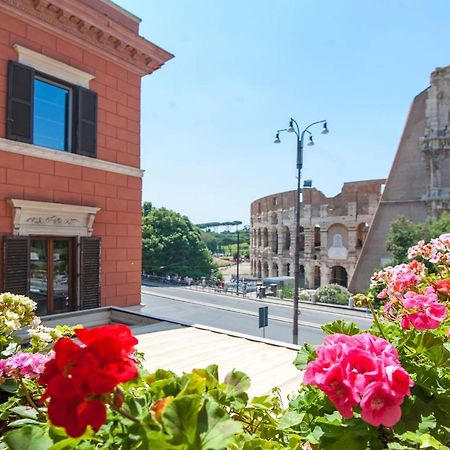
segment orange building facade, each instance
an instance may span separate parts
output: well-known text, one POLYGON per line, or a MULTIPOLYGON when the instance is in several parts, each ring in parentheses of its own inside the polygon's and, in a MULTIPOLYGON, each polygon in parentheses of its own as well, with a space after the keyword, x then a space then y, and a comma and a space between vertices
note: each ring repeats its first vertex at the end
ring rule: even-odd
POLYGON ((37 301, 39 314, 49 314, 104 305, 130 306, 140 304, 141 268, 141 197, 143 172, 140 167, 140 105, 141 77, 156 70, 173 56, 139 35, 139 19, 108 0, 36 0, 3 0, 0 4, 0 237, 4 240, 0 252, 0 284, 2 290, 27 295, 37 301))

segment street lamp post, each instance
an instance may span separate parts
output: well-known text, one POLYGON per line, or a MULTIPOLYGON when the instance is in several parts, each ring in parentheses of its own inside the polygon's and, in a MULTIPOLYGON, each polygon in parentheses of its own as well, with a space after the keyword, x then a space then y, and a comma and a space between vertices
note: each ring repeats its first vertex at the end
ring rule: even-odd
POLYGON ((305 134, 309 134, 308 146, 314 145, 312 134, 309 130, 312 126, 323 123, 322 134, 328 134, 328 129, 326 120, 317 121, 310 124, 301 132, 297 121, 291 118, 287 129, 283 129, 277 130, 276 137, 274 143, 281 143, 279 136, 281 132, 286 132, 295 133, 297 140, 297 184, 295 208, 295 235, 294 258, 294 282, 293 305, 293 344, 298 345, 298 329, 299 307, 299 289, 300 267, 299 263, 300 251, 299 240, 300 242, 300 210, 301 188, 301 172, 303 165, 303 151, 305 134))

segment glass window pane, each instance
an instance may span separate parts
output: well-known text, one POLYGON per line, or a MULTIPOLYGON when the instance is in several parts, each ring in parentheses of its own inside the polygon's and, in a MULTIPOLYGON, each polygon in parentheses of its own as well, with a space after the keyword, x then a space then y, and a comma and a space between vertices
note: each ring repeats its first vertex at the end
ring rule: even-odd
POLYGON ((34 144, 55 149, 67 151, 67 126, 68 120, 67 115, 70 90, 66 88, 35 78, 34 85, 34 108, 33 141, 34 144))
POLYGON ((48 245, 47 240, 33 239, 32 238, 30 248, 30 298, 37 302, 37 315, 44 315, 48 314, 48 245))
POLYGON ((67 311, 70 309, 69 283, 69 240, 53 240, 53 297, 54 313, 59 313, 67 311))

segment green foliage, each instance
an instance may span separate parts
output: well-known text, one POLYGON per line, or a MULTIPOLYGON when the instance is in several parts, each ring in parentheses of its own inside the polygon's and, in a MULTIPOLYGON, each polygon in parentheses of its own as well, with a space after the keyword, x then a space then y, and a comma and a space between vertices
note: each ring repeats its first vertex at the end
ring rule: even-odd
POLYGON ((331 284, 322 286, 316 290, 316 301, 323 303, 330 303, 335 304, 348 305, 348 301, 350 297, 349 291, 345 288, 337 284, 331 284))
POLYGON ((170 274, 177 274, 181 276, 189 276, 193 277, 210 276, 213 271, 217 269, 212 260, 212 255, 201 240, 200 230, 190 222, 188 218, 167 209, 150 207, 146 209, 147 214, 143 216, 142 230, 143 244, 143 271, 161 275, 170 274))
MULTIPOLYGON (((237 255, 237 232, 224 231, 220 233, 214 232, 207 227, 208 231, 201 231, 201 236, 202 240, 211 252, 216 253, 223 253, 227 255, 233 255, 236 259, 237 255)), ((240 256, 249 256, 249 247, 250 237, 248 227, 243 229, 239 230, 240 249, 240 256)))
POLYGON ((293 297, 293 287, 290 285, 283 285, 281 289, 282 295, 284 299, 292 299, 293 297))
POLYGON ((450 231, 450 213, 444 211, 437 220, 429 220, 427 224, 420 223, 416 224, 410 220, 403 216, 399 216, 391 223, 389 231, 386 237, 386 250, 392 253, 393 257, 391 263, 394 264, 400 264, 408 261, 407 254, 409 247, 415 245, 418 241, 423 240, 427 241, 450 231))
POLYGON ((422 239, 425 239, 427 232, 424 224, 415 224, 410 220, 403 216, 399 216, 390 224, 390 228, 385 241, 387 251, 391 252, 393 256, 392 261, 393 264, 400 264, 408 261, 407 255, 408 249, 422 239))

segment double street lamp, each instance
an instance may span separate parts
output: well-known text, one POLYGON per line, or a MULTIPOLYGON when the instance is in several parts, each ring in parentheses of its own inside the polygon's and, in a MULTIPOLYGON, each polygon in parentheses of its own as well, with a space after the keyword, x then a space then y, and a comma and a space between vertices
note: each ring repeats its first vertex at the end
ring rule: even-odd
POLYGON ((321 134, 328 134, 327 120, 316 121, 310 124, 301 131, 297 121, 291 118, 289 124, 289 128, 277 130, 275 141, 273 142, 277 144, 281 142, 279 137, 282 132, 294 133, 297 138, 297 186, 295 208, 295 236, 294 259, 294 283, 293 306, 293 344, 298 345, 298 329, 299 307, 299 289, 300 267, 299 263, 300 251, 300 210, 301 188, 301 172, 303 165, 303 157, 304 137, 308 133, 308 139, 307 146, 314 146, 313 136, 309 129, 314 126, 319 124, 323 124, 321 134))

